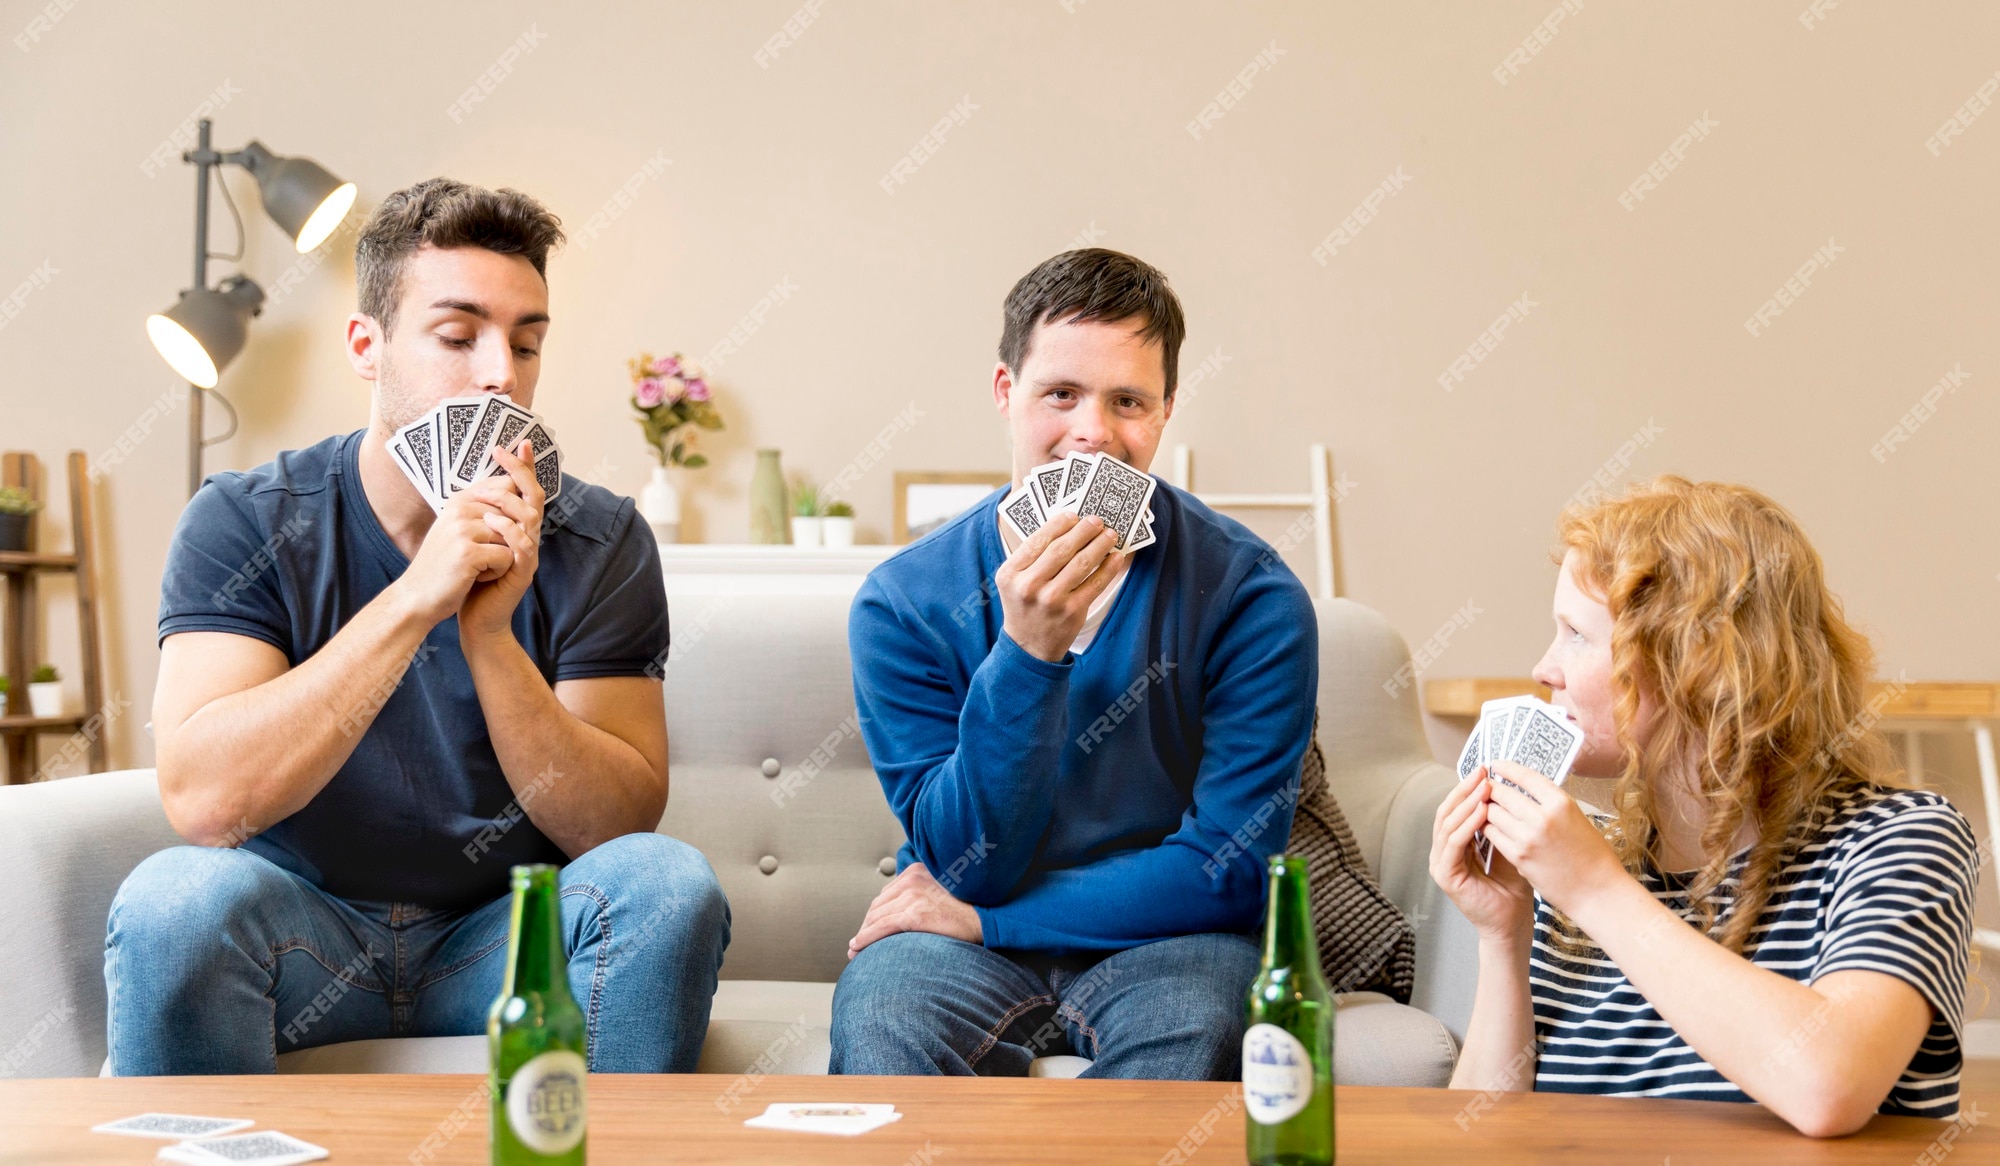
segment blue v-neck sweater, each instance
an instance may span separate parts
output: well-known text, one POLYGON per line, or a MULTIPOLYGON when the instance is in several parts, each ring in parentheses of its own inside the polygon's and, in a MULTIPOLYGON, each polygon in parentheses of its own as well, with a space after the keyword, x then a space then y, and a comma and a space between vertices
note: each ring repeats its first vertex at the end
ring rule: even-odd
POLYGON ((1152 502, 1158 543, 1138 554, 1088 650, 1053 663, 1033 657, 1006 635, 993 577, 1006 558, 995 523, 1002 490, 876 568, 857 593, 850 617, 850 644, 861 733, 883 788, 908 837, 898 867, 919 861, 954 895, 978 909, 986 947, 1031 951, 1107 951, 1193 933, 1254 931, 1262 905, 1265 861, 1287 841, 1317 688, 1317 628, 1308 593, 1274 550, 1243 526, 1162 482, 1152 502))

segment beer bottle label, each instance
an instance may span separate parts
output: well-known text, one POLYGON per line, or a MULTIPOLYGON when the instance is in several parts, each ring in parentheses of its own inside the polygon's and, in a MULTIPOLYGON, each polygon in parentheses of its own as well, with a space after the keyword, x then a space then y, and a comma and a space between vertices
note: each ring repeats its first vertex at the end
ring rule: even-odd
POLYGON ((549 1155, 566 1153, 582 1142, 586 1131, 585 1082, 586 1064, 583 1057, 569 1050, 549 1050, 530 1059, 517 1070, 508 1085, 505 1104, 510 1127, 521 1143, 534 1152, 549 1155))
POLYGON ((1263 1125, 1278 1124, 1301 1112, 1311 1100, 1314 1081, 1314 1066, 1309 1052, 1301 1041, 1283 1028, 1267 1023, 1260 1023, 1248 1028, 1243 1041, 1242 1083, 1246 1110, 1252 1119, 1263 1125))

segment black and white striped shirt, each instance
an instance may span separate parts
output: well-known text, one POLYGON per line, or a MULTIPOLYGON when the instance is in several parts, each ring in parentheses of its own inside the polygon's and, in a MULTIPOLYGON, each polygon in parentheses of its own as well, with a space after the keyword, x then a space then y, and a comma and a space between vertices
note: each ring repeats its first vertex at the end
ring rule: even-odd
MULTIPOLYGON (((1932 1007, 1933 1022, 1914 1057, 1879 1109, 1881 1113, 1950 1118, 1958 1113, 1962 1023, 1978 853, 1969 823, 1947 800, 1932 792, 1867 786, 1833 796, 1818 834, 1774 880, 1772 895, 1744 946, 1744 955, 1758 966, 1809 984, 1836 970, 1863 969, 1893 976, 1914 986, 1932 1007)), ((1539 1091, 1746 1101, 1750 1098, 1693 1051, 1601 951, 1538 898, 1529 974, 1539 1056, 1535 1087, 1539 1091), (1561 926, 1567 952, 1551 943, 1550 928, 1561 926)), ((1698 920, 1686 892, 1690 876, 1646 871, 1640 879, 1656 898, 1692 925, 1698 920)), ((1807 1044, 1838 1002, 1830 999, 1770 1056, 1779 1064, 1812 1054, 1807 1044)), ((1718 926, 1729 918, 1745 855, 1738 855, 1719 894, 1718 926)))

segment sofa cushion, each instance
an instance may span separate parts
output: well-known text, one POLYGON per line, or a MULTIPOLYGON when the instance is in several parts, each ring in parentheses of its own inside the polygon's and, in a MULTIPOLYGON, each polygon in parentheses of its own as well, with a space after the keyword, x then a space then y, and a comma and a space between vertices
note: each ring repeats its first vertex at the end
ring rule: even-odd
POLYGON ((1403 914, 1383 891, 1368 868, 1328 783, 1324 757, 1318 741, 1316 713, 1314 735, 1303 758, 1299 799, 1287 851, 1307 859, 1311 916, 1323 970, 1335 994, 1380 989, 1400 1004, 1409 1002, 1414 970, 1415 934, 1403 914))

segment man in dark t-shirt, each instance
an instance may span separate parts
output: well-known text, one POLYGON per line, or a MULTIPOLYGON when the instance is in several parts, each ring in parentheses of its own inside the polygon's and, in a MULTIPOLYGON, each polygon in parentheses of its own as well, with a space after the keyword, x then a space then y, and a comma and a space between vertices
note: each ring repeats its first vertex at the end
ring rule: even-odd
POLYGON ((374 387, 368 428, 289 452, 250 472, 211 475, 183 513, 162 579, 159 674, 153 710, 160 792, 170 824, 192 844, 151 855, 124 882, 110 910, 105 965, 111 1069, 121 1075, 273 1072, 278 1053, 366 1038, 481 1034, 505 973, 510 865, 560 863, 562 929, 572 990, 585 1015, 593 1071, 686 1072, 696 1068, 728 932, 728 909, 710 866, 691 846, 654 833, 667 798, 667 734, 657 665, 668 649, 668 617, 657 549, 629 500, 570 477, 547 508, 527 443, 494 454, 506 471, 453 496, 437 514, 391 460, 386 440, 446 397, 496 393, 531 408, 549 318, 545 258, 562 237, 556 218, 529 197, 435 178, 389 196, 363 227, 356 250, 360 308, 347 322, 346 355, 374 387))

